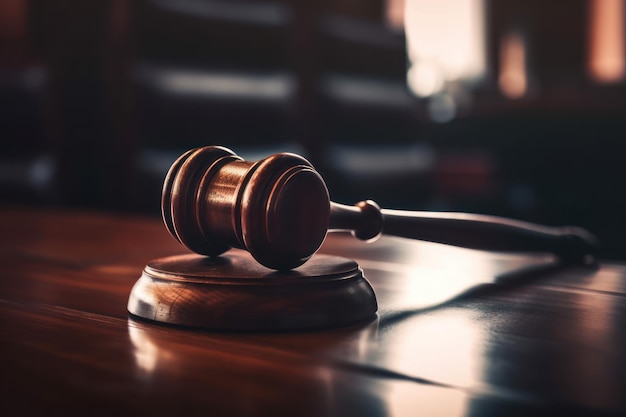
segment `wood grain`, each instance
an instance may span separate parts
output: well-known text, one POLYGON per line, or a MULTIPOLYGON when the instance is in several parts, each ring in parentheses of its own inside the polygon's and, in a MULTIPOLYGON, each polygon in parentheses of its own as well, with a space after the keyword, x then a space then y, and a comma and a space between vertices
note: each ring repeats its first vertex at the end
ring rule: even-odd
POLYGON ((128 303, 128 311, 136 316, 157 322, 205 329, 249 332, 324 329, 356 323, 374 319, 377 309, 376 297, 371 286, 363 276, 362 271, 356 262, 342 257, 318 254, 309 262, 296 270, 274 271, 259 264, 249 253, 242 250, 233 249, 228 253, 213 258, 194 254, 160 258, 150 261, 131 291, 128 303))
POLYGON ((370 322, 322 331, 245 334, 241 333, 189 330, 134 320, 125 310, 132 286, 151 259, 185 252, 158 220, 98 213, 4 209, 0 211, 0 351, 3 355, 0 415, 33 415, 78 412, 93 415, 334 415, 338 416, 473 415, 553 415, 559 411, 574 415, 617 415, 626 413, 626 271, 623 265, 603 261, 598 267, 560 266, 550 257, 495 254, 391 238, 369 245, 331 233, 321 251, 358 260, 374 289, 379 303, 378 318, 370 322))

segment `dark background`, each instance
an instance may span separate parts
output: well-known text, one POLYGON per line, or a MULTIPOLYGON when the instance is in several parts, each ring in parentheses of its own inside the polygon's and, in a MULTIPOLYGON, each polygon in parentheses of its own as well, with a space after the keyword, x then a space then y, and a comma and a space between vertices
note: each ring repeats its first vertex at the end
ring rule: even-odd
MULTIPOLYGON (((0 197, 3 204, 82 208, 159 216, 160 187, 170 163, 187 148, 212 144, 227 146, 248 159, 257 159, 277 151, 295 151, 309 158, 326 179, 333 200, 346 204, 370 197, 387 208, 460 211, 499 215, 552 225, 572 224, 586 227, 602 239, 602 257, 626 260, 622 237, 626 225, 624 197, 626 100, 623 72, 609 81, 596 78, 589 71, 593 8, 595 0, 484 0, 485 75, 478 83, 453 83, 434 96, 418 97, 408 90, 406 76, 409 63, 403 29, 390 23, 389 14, 398 13, 398 2, 342 0, 311 1, 119 0, 3 0, 0 4, 0 197), (502 41, 512 31, 523 36, 528 89, 516 98, 503 93, 499 80, 502 73, 502 41), (455 103, 442 118, 438 108, 455 103)), ((624 61, 624 30, 621 26, 621 53, 614 59, 624 61)))

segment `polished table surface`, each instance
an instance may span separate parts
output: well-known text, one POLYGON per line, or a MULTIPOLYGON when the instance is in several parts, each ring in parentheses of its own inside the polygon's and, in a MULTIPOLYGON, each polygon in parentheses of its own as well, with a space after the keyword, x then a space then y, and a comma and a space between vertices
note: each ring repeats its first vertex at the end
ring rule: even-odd
POLYGON ((148 260, 186 252, 169 234, 158 219, 85 212, 5 208, 0 211, 1 260, 0 273, 0 416, 82 413, 86 415, 144 415, 433 416, 554 415, 556 411, 574 415, 626 414, 626 266, 601 260, 598 266, 562 266, 546 255, 497 254, 392 238, 365 245, 344 235, 330 235, 321 251, 356 259, 378 295, 379 311, 376 319, 348 327, 304 332, 242 333, 184 329, 131 318, 125 309, 130 291, 148 260))

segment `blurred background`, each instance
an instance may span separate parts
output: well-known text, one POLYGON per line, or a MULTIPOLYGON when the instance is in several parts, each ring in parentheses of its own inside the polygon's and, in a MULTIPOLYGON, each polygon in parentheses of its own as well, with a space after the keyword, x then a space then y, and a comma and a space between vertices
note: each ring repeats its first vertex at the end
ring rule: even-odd
POLYGON ((349 204, 368 197, 389 208, 472 212, 504 216, 552 225, 572 224, 586 227, 602 238, 602 257, 625 260, 626 200, 621 183, 626 177, 626 0, 319 0, 315 1, 121 0, 1 0, 0 5, 0 195, 1 204, 105 210, 159 216, 161 183, 172 161, 186 149, 210 144, 227 146, 253 161, 278 151, 297 152, 310 159, 326 180, 333 200, 349 204))

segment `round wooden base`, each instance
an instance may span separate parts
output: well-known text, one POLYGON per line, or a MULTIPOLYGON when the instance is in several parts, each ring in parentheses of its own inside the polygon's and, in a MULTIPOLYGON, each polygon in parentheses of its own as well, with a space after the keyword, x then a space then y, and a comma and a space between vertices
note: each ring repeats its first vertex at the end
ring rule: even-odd
POLYGON ((339 257, 317 254, 306 264, 294 270, 283 272, 274 271, 259 264, 246 251, 232 250, 221 256, 212 258, 193 254, 156 259, 148 263, 132 290, 128 302, 128 311, 138 317, 170 324, 213 329, 243 331, 265 331, 298 330, 342 326, 373 318, 377 310, 377 304, 374 292, 355 261, 339 257))

